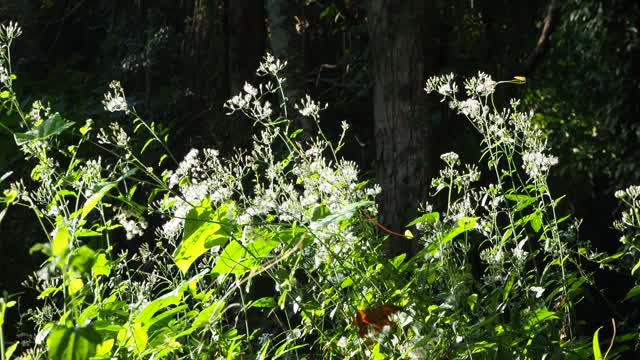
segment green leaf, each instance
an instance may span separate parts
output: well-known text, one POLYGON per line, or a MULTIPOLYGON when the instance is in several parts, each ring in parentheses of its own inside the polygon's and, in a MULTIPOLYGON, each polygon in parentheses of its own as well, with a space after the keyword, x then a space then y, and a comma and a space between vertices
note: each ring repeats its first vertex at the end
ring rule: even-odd
POLYGON ((101 253, 96 258, 94 263, 92 267, 92 275, 94 279, 101 275, 108 277, 110 275, 110 271, 112 267, 111 262, 107 259, 105 254, 101 253))
POLYGON ((535 310, 533 314, 529 317, 528 322, 528 326, 533 326, 539 323, 547 320, 558 319, 559 319, 558 315, 554 312, 547 309, 548 308, 542 307, 544 308, 539 308, 535 310))
POLYGON ((273 308, 277 306, 277 304, 274 298, 272 297, 264 297, 257 300, 250 303, 249 302, 248 308, 258 307, 259 308, 273 308))
POLYGON ((11 93, 7 90, 3 90, 5 91, 0 92, 0 98, 5 99, 9 98, 11 95, 11 93))
POLYGON ((148 303, 143 307, 135 318, 134 323, 146 328, 153 323, 152 319, 157 312, 171 305, 178 305, 182 298, 183 293, 189 286, 191 284, 198 281, 206 274, 202 272, 184 282, 179 286, 170 292, 148 303))
POLYGON ((5 358, 6 360, 10 360, 11 357, 15 351, 19 343, 18 341, 10 346, 5 350, 5 358))
POLYGON ((532 214, 529 223, 532 229, 537 233, 540 231, 542 224, 542 220, 540 214, 536 212, 537 213, 532 214))
POLYGON ((222 314, 225 304, 225 302, 221 300, 218 300, 201 311, 200 312, 193 322, 191 326, 193 328, 198 328, 209 323, 212 318, 219 318, 222 314))
POLYGON ((291 139, 295 139, 299 134, 303 132, 303 129, 298 129, 294 131, 289 135, 290 140, 291 139))
POLYGON ((593 335, 592 344, 594 359, 595 360, 603 360, 603 358, 600 347, 599 342, 599 331, 603 328, 601 327, 597 329, 593 335))
POLYGON ((68 229, 67 225, 64 221, 60 221, 57 226, 55 234, 51 242, 52 256, 60 256, 66 253, 69 247, 70 243, 71 235, 68 229))
POLYGON ((640 285, 636 285, 627 293, 624 299, 624 301, 625 301, 638 297, 640 294, 640 285))
POLYGON ((74 125, 74 122, 64 120, 59 113, 54 113, 50 117, 37 127, 25 133, 16 133, 13 135, 18 146, 23 145, 31 141, 44 139, 61 133, 65 130, 74 125))
POLYGON ((92 210, 109 191, 117 185, 116 181, 115 182, 107 183, 102 185, 102 187, 95 191, 91 197, 87 199, 84 206, 83 206, 81 215, 80 220, 83 220, 92 210))
POLYGON ((437 222, 438 221, 439 221, 440 216, 438 212, 430 212, 432 213, 427 213, 415 219, 408 224, 407 223, 406 227, 410 227, 415 225, 419 223, 422 223, 427 222, 432 224, 437 222))
POLYGON ((96 354, 96 347, 101 341, 100 336, 91 325, 80 327, 68 327, 55 325, 48 336, 47 343, 49 350, 49 358, 56 360, 85 360, 90 358, 96 354))
POLYGON ((95 251, 87 246, 84 245, 73 250, 70 264, 73 269, 82 273, 87 274, 90 272, 93 265, 95 261, 96 255, 95 251))
POLYGON ((257 236, 252 243, 245 247, 235 240, 231 241, 225 248, 223 252, 218 258, 215 266, 210 273, 215 274, 226 274, 231 273, 236 275, 240 275, 252 270, 255 267, 259 267, 262 263, 262 258, 268 255, 281 242, 272 239, 273 234, 267 231, 263 234, 257 233, 257 236))
POLYGON ((470 295, 469 295, 467 299, 467 303, 472 311, 473 311, 477 302, 478 298, 478 294, 474 293, 470 295))
POLYGON ((391 265, 396 268, 398 268, 404 261, 406 257, 406 253, 403 253, 395 257, 391 261, 391 265))
POLYGON ((221 246, 227 243, 232 231, 233 227, 228 221, 227 216, 230 207, 233 203, 226 203, 220 206, 214 213, 211 211, 209 198, 205 197, 202 202, 188 213, 185 222, 183 238, 181 243, 174 253, 173 258, 176 264, 183 274, 186 274, 193 262, 208 251, 212 246, 221 246))
POLYGON ((505 301, 508 299, 509 295, 514 283, 514 279, 515 280, 513 275, 511 275, 508 279, 506 283, 504 288, 503 301, 505 301))
POLYGON ((632 275, 634 275, 634 274, 638 269, 639 267, 640 269, 640 259, 632 269, 631 272, 632 275))
POLYGON ((442 240, 442 244, 445 244, 452 240, 457 236, 468 231, 473 229, 476 223, 477 218, 469 217, 462 217, 458 222, 456 227, 452 229, 446 234, 442 240))
POLYGON ((310 228, 313 229, 317 229, 322 228, 330 224, 342 221, 343 220, 350 219, 356 211, 360 208, 370 206, 375 203, 371 201, 361 201, 355 203, 349 204, 344 207, 337 212, 329 215, 322 218, 317 221, 312 221, 310 228))

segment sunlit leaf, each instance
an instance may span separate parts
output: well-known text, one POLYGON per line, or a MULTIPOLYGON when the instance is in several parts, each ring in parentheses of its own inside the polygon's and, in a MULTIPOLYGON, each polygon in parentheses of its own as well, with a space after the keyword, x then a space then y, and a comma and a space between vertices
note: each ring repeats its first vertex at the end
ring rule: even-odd
POLYGON ((117 185, 117 183, 113 182, 111 183, 105 183, 102 187, 95 191, 91 197, 87 199, 82 209, 82 212, 80 218, 82 221, 86 217, 99 202, 109 191, 117 185))
POLYGON ((68 327, 55 325, 49 334, 47 341, 49 352, 49 358, 56 360, 85 360, 95 355, 97 346, 101 341, 100 336, 91 325, 80 327, 68 327))
POLYGON ((233 229, 226 216, 232 203, 226 203, 222 205, 213 213, 210 207, 210 200, 205 198, 200 205, 192 209, 187 215, 185 222, 183 238, 181 243, 175 251, 173 257, 176 264, 183 274, 187 272, 194 261, 205 253, 213 246, 221 246, 227 243, 233 229))
POLYGON ((17 145, 21 146, 31 141, 44 139, 61 133, 65 130, 74 125, 74 122, 64 120, 59 113, 54 113, 46 120, 36 128, 24 133, 15 133, 14 136, 17 145))

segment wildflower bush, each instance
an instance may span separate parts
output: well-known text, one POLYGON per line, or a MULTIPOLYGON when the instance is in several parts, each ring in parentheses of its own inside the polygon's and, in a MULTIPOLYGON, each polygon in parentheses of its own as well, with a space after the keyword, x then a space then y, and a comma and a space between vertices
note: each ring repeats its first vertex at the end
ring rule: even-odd
MULTIPOLYGON (((324 106, 307 96, 297 102, 285 97, 283 71, 286 63, 267 54, 256 73, 265 81, 256 86, 249 84, 224 105, 228 113, 243 113, 256 127, 252 147, 225 159, 214 149, 194 149, 178 161, 166 145, 169 134, 158 125, 140 118, 118 82, 112 82, 103 100, 105 110, 121 120, 100 128, 90 119, 78 125, 38 101, 25 112, 12 84, 18 80, 11 70, 10 44, 21 32, 14 23, 1 28, 0 95, 3 110, 20 118, 16 128, 4 123, 32 170, 27 180, 3 176, 5 208, 21 205, 32 210, 43 231, 43 241, 31 250, 47 256, 41 268, 25 282, 39 292, 39 306, 28 310, 36 330, 31 339, 20 346, 22 359, 208 358, 375 358, 583 358, 591 353, 591 339, 578 335, 574 309, 590 279, 580 264, 586 245, 578 242, 570 217, 558 212, 561 198, 553 196, 546 178, 558 159, 551 155, 542 133, 514 100, 506 110, 497 108, 492 98, 497 86, 522 83, 524 78, 499 83, 482 73, 465 81, 462 92, 452 74, 428 79, 425 92, 437 92, 452 109, 468 119, 481 136, 482 159, 466 165, 455 152, 442 155, 443 168, 421 207, 422 215, 407 225, 405 236, 419 243, 418 255, 389 258, 382 252, 383 241, 393 241, 377 222, 375 196, 383 189, 361 178, 356 164, 340 157, 349 125, 344 123, 338 141, 327 138, 319 121, 324 106), (294 110, 317 125, 313 134, 304 134, 288 119, 294 110), (140 249, 128 251, 127 243, 142 238, 140 249), (444 199, 445 207, 434 209, 434 199, 444 199), (151 152, 162 154, 149 161, 151 152)), ((0 299, 0 321, 6 308, 16 303, 0 299)), ((16 344, 6 351, 1 341, 3 358, 10 358, 16 344)))

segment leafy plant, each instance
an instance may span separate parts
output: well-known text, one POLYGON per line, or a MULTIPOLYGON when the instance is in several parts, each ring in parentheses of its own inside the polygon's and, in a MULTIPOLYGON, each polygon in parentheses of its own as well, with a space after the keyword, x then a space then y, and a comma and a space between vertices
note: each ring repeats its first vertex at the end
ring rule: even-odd
MULTIPOLYGON (((96 130, 90 118, 80 127, 37 101, 29 112, 23 111, 12 84, 16 77, 7 75, 1 85, 7 93, 4 109, 19 114, 21 129, 8 129, 32 167, 31 180, 14 182, 5 196, 12 203, 32 209, 44 232, 44 242, 32 248, 48 258, 29 281, 43 303, 29 311, 38 331, 23 358, 262 358, 453 358, 496 357, 503 358, 585 357, 591 341, 577 336, 574 308, 590 278, 582 269, 574 227, 559 212, 560 198, 553 197, 546 178, 558 159, 550 155, 543 133, 531 122, 532 114, 520 111, 516 100, 506 109, 497 109, 493 95, 498 85, 524 83, 524 77, 497 83, 483 72, 464 82, 466 96, 462 100, 452 74, 427 80, 425 91, 441 93, 452 109, 465 116, 482 137, 482 156, 477 165, 462 165, 456 153, 442 154, 445 167, 434 180, 431 198, 444 197, 447 205, 439 211, 425 201, 422 215, 407 225, 405 235, 420 243, 418 256, 387 258, 381 244, 400 234, 386 229, 375 219, 377 208, 374 201, 381 188, 360 179, 357 165, 340 157, 349 125, 344 122, 338 142, 331 141, 322 130, 320 113, 327 107, 307 96, 293 103, 285 95, 282 71, 287 64, 268 54, 256 73, 265 80, 256 86, 249 84, 224 105, 228 112, 245 114, 258 129, 251 148, 224 159, 215 149, 193 149, 179 162, 167 146, 169 135, 139 116, 119 82, 112 81, 103 101, 104 109, 129 120, 96 130), (292 110, 309 119, 317 127, 310 135, 292 127, 292 110), (145 160, 150 149, 163 153, 158 159, 145 160), (143 241, 139 249, 128 242, 135 239, 143 241)), ((20 33, 14 25, 11 39, 20 33)), ((11 62, 7 52, 3 64, 11 62)))

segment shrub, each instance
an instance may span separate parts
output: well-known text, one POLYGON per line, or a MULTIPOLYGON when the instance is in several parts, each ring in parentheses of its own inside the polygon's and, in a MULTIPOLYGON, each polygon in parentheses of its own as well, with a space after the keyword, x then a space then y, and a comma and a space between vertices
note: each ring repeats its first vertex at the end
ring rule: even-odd
POLYGON ((178 162, 166 146, 167 135, 159 126, 141 119, 118 82, 111 83, 103 101, 106 110, 129 120, 97 129, 91 119, 80 127, 37 101, 29 112, 23 111, 13 87, 8 47, 20 28, 3 27, 2 94, 4 109, 19 115, 21 130, 11 130, 18 146, 32 166, 31 179, 15 181, 5 193, 5 204, 32 209, 46 239, 32 250, 44 253, 48 259, 27 282, 38 291, 41 304, 29 312, 37 330, 23 358, 174 358, 407 358, 529 358, 585 356, 588 343, 574 333, 577 326, 573 309, 590 277, 581 268, 576 229, 558 210, 560 199, 552 196, 546 177, 557 159, 551 156, 542 132, 530 122, 531 114, 519 110, 517 100, 501 111, 494 105, 493 94, 498 85, 524 83, 522 78, 497 83, 483 72, 464 82, 464 100, 452 74, 427 80, 425 91, 439 93, 452 109, 465 116, 482 137, 482 156, 477 165, 464 165, 456 153, 443 154, 444 168, 433 182, 433 198, 444 196, 447 205, 438 212, 428 201, 421 206, 422 215, 407 225, 405 235, 421 244, 417 256, 388 258, 382 251, 383 241, 393 241, 376 220, 375 196, 382 190, 360 178, 357 165, 340 157, 348 126, 345 122, 338 142, 328 139, 319 123, 324 106, 307 96, 294 104, 284 96, 282 71, 286 63, 267 55, 257 73, 266 80, 257 86, 248 84, 224 106, 231 113, 244 113, 258 129, 251 148, 224 159, 215 149, 194 149, 178 162), (295 110, 318 125, 312 135, 293 128, 288 113, 295 110), (132 239, 145 239, 138 251, 123 251, 132 239), (154 163, 144 159, 150 150, 164 153, 154 163))

